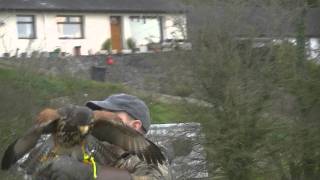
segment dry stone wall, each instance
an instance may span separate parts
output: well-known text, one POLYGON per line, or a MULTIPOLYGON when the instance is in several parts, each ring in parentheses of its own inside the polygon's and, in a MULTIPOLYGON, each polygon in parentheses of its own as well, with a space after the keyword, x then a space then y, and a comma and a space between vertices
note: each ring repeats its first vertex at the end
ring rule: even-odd
POLYGON ((170 78, 167 72, 167 68, 161 62, 164 60, 173 59, 173 55, 170 52, 166 53, 153 53, 141 54, 119 55, 113 55, 114 65, 109 65, 106 63, 107 55, 82 56, 74 57, 75 56, 63 57, 43 57, 21 58, 4 58, 0 59, 0 63, 19 65, 32 68, 41 73, 52 75, 56 75, 67 74, 75 77, 87 79, 92 79, 101 81, 121 83, 137 89, 149 91, 161 92, 170 78))

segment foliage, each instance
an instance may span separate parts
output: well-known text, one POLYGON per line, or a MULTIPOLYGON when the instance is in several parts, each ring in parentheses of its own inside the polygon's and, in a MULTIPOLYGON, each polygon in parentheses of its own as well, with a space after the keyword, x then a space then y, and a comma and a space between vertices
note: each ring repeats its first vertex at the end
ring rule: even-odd
MULTIPOLYGON (((291 43, 283 36, 276 37, 279 43, 275 43, 271 40, 259 42, 255 38, 259 29, 243 22, 241 10, 246 9, 248 4, 260 2, 231 1, 224 4, 225 16, 219 15, 206 11, 202 7, 198 9, 198 14, 206 14, 207 18, 203 18, 192 31, 192 39, 193 49, 183 54, 178 54, 176 60, 176 66, 171 66, 175 72, 180 72, 183 76, 191 72, 194 81, 188 79, 191 89, 197 89, 200 98, 214 104, 212 108, 197 110, 191 109, 190 113, 198 113, 198 119, 203 125, 207 140, 206 148, 208 157, 208 165, 210 178, 237 180, 264 179, 287 180, 316 179, 320 176, 320 145, 319 141, 320 137, 319 123, 320 111, 320 66, 316 61, 308 60, 305 51, 305 37, 304 30, 297 28, 298 45, 291 43), (241 26, 250 30, 245 38, 234 38, 241 26)), ((280 14, 284 11, 279 6, 290 1, 273 2, 259 4, 259 6, 269 11, 271 15, 278 18, 268 22, 269 26, 275 29, 283 23, 281 20, 291 21, 301 25, 302 21, 299 14, 303 10, 296 6, 297 14, 287 14, 283 20, 280 14)))
POLYGON ((173 94, 177 96, 183 97, 187 97, 191 95, 193 91, 191 91, 193 90, 188 87, 190 86, 184 85, 178 85, 174 87, 173 92, 174 90, 173 94))
POLYGON ((107 39, 107 41, 106 39, 102 45, 101 49, 104 50, 108 50, 106 51, 111 52, 112 48, 112 42, 110 38, 107 39))
POLYGON ((127 41, 128 48, 132 50, 134 52, 135 51, 137 47, 136 46, 136 41, 134 39, 130 38, 128 38, 127 41))
POLYGON ((198 80, 202 83, 205 94, 204 98, 215 104, 216 108, 206 112, 212 116, 211 121, 204 122, 208 139, 208 147, 209 162, 214 162, 211 173, 216 174, 215 168, 221 170, 228 179, 255 179, 259 177, 269 177, 272 173, 273 179, 304 177, 303 179, 313 179, 319 176, 319 171, 317 167, 319 150, 319 132, 318 128, 319 123, 316 119, 320 117, 319 111, 320 105, 319 77, 311 74, 320 74, 320 66, 312 62, 308 62, 303 74, 298 73, 295 59, 296 55, 295 46, 288 44, 277 46, 270 46, 266 57, 262 56, 266 52, 262 49, 253 49, 249 48, 240 50, 233 40, 228 39, 234 43, 221 44, 234 53, 212 52, 195 50, 197 56, 201 54, 211 58, 204 60, 194 70, 198 80), (222 53, 224 58, 216 57, 222 53), (243 51, 247 51, 242 56, 243 51), (210 72, 206 67, 210 67, 210 72))
POLYGON ((62 52, 61 51, 61 48, 56 48, 56 50, 55 48, 53 52, 58 53, 62 52))

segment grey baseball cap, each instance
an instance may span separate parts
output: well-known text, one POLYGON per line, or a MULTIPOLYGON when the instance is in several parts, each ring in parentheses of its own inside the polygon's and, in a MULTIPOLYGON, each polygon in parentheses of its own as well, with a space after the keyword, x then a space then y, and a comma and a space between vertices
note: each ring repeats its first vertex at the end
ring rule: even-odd
POLYGON ((123 111, 127 113, 132 117, 141 121, 143 127, 146 132, 148 131, 151 123, 150 116, 149 108, 147 106, 143 101, 135 96, 130 95, 122 93, 120 94, 115 94, 110 96, 104 100, 102 101, 90 101, 86 103, 86 106, 93 110, 97 110, 102 109, 113 111, 123 111))

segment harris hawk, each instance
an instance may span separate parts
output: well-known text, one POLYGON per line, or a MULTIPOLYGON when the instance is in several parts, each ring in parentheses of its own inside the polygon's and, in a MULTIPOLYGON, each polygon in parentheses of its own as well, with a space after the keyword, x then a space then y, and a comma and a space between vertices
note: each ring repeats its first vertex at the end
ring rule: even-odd
POLYGON ((163 164, 166 159, 159 148, 141 133, 124 124, 116 114, 110 112, 109 117, 99 115, 98 111, 93 111, 86 107, 82 106, 69 105, 58 109, 46 109, 40 112, 33 126, 22 136, 9 145, 2 158, 1 167, 3 170, 7 170, 26 154, 29 153, 28 157, 22 165, 28 174, 36 175, 45 165, 59 156, 66 155, 83 162, 86 156, 94 157, 95 161, 102 165, 110 165, 117 160, 123 157, 113 151, 112 147, 117 146, 123 149, 126 155, 131 154, 136 155, 142 160, 154 165, 163 164), (50 134, 50 137, 39 145, 38 140, 45 134, 50 134))

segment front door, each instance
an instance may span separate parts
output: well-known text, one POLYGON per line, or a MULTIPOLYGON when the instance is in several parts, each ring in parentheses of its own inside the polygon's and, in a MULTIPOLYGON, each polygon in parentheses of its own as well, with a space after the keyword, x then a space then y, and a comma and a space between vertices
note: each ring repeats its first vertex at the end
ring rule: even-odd
POLYGON ((122 44, 121 42, 122 38, 121 37, 121 17, 119 16, 112 16, 110 17, 111 29, 111 36, 112 48, 113 50, 117 50, 117 52, 120 52, 122 48, 122 44))

